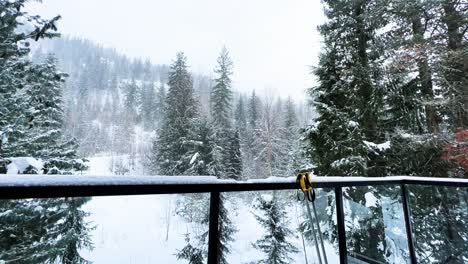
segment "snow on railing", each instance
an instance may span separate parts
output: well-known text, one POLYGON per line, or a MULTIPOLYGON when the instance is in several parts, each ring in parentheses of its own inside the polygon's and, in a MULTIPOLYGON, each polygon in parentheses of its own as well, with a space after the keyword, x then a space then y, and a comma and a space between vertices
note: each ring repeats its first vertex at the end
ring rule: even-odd
MULTIPOLYGON (((71 175, 14 175, 10 174, 4 175, 0 175, 0 187, 54 186, 93 186, 146 185, 247 185, 251 185, 274 184, 278 185, 285 184, 290 185, 296 182, 296 177, 272 177, 264 179, 253 179, 245 181, 238 181, 226 179, 219 179, 214 176, 93 176, 71 175)), ((434 183, 438 185, 468 185, 468 179, 406 176, 372 177, 343 177, 339 176, 319 177, 315 176, 311 178, 313 183, 319 188, 323 186, 348 186, 368 184, 370 185, 379 184, 418 183, 425 184, 434 183)))

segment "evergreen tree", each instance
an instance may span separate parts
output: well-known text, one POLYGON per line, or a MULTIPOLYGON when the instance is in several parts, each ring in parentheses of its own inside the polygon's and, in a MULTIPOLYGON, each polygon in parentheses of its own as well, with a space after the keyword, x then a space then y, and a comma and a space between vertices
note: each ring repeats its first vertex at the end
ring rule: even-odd
MULTIPOLYGON (((29 52, 29 40, 57 36, 54 23, 59 17, 49 20, 44 20, 39 16, 30 15, 23 10, 26 0, 0 1, 0 9, 2 13, 0 24, 0 127, 8 132, 7 153, 12 156, 23 155, 31 155, 46 160, 45 168, 71 169, 76 165, 73 161, 76 156, 76 145, 64 140, 61 128, 63 120, 61 85, 64 75, 57 71, 55 59, 49 57, 45 63, 36 65, 24 58, 29 52), (15 30, 21 27, 32 28, 31 32, 21 32, 15 30), (15 145, 19 148, 11 148, 15 145)), ((90 247, 87 224, 83 222, 84 213, 79 209, 88 199, 69 199, 76 202, 74 208, 70 203, 55 199, 4 200, 0 204, 1 231, 0 246, 0 259, 12 263, 51 263, 59 259, 65 263, 67 258, 75 263, 87 263, 78 255, 78 249, 90 247), (82 215, 70 218, 60 214, 74 214, 75 212, 82 215), (56 229, 62 225, 70 225, 68 230, 56 229)), ((6 136, 1 141, 6 142, 6 136)))
POLYGON ((83 248, 92 249, 93 245, 89 233, 93 228, 85 221, 85 217, 89 216, 89 213, 85 212, 81 209, 82 206, 91 200, 91 198, 60 198, 56 199, 49 199, 47 206, 49 209, 53 205, 56 209, 56 215, 51 215, 47 217, 50 219, 62 219, 48 228, 48 235, 55 237, 57 241, 55 243, 48 251, 49 251, 51 255, 49 259, 51 261, 59 261, 65 264, 87 264, 92 262, 86 260, 80 255, 79 250, 83 248))
POLYGON ((260 100, 256 94, 254 89, 249 100, 248 107, 247 112, 248 110, 248 123, 251 129, 255 129, 257 127, 260 117, 261 105, 260 100))
POLYGON ((264 105, 262 116, 258 125, 257 129, 254 130, 255 140, 253 143, 254 157, 256 169, 256 176, 264 178, 264 177, 277 176, 280 171, 280 165, 281 156, 285 153, 282 153, 284 147, 280 137, 280 125, 277 119, 271 102, 266 102, 264 105))
POLYGON ((81 159, 77 159, 77 142, 73 139, 67 139, 62 131, 64 119, 62 102, 63 98, 62 91, 62 85, 67 75, 57 71, 56 67, 57 63, 56 59, 50 54, 44 63, 31 65, 28 75, 25 78, 28 84, 24 89, 23 97, 29 102, 29 108, 23 112, 30 118, 29 127, 23 134, 11 138, 8 144, 5 144, 5 153, 9 156, 28 156, 40 158, 45 162, 44 168, 46 173, 59 173, 59 168, 63 170, 73 170, 80 171, 86 168, 81 159))
MULTIPOLYGON (((219 175, 219 172, 222 170, 220 161, 216 159, 219 155, 216 154, 220 152, 220 148, 217 144, 212 127, 211 127, 206 118, 202 118, 200 121, 195 123, 195 130, 191 132, 193 133, 193 137, 197 143, 195 147, 194 153, 190 161, 190 174, 195 175, 219 175)), ((222 165, 226 166, 225 164, 222 165)))
POLYGON ((0 239, 0 259, 13 263, 53 263, 58 260, 61 263, 91 263, 80 256, 78 250, 83 248, 92 249, 91 239, 89 235, 90 228, 83 218, 89 215, 82 210, 81 211, 80 207, 90 200, 89 198, 55 198, 51 199, 11 200, 2 201, 0 208, 1 213, 0 217, 3 223, 1 230, 3 235, 0 239))
POLYGON ((127 117, 136 121, 137 113, 138 113, 140 100, 139 99, 139 88, 136 83, 134 79, 132 81, 124 86, 124 93, 125 91, 124 98, 124 103, 125 113, 127 117))
POLYGON ((247 178, 256 178, 261 177, 261 171, 260 165, 255 159, 258 153, 255 144, 256 140, 257 130, 259 125, 261 114, 261 103, 260 99, 256 94, 255 89, 251 95, 248 101, 247 106, 247 127, 245 135, 245 139, 244 148, 245 152, 243 154, 244 173, 247 178))
POLYGON ((154 165, 157 172, 166 175, 180 175, 188 172, 190 165, 190 161, 193 157, 194 153, 194 143, 191 137, 194 125, 194 120, 197 116, 197 102, 194 96, 193 91, 192 79, 187 69, 186 58, 183 53, 178 53, 175 61, 171 66, 168 85, 169 89, 166 97, 165 108, 165 115, 161 127, 158 132, 158 137, 154 144, 154 165))
POLYGON ((245 107, 245 101, 244 96, 241 95, 238 100, 237 103, 234 115, 236 129, 238 130, 241 136, 241 138, 245 138, 245 134, 247 127, 247 115, 245 107))
POLYGON ((261 196, 257 198, 254 207, 259 213, 254 216, 259 223, 265 229, 265 233, 262 238, 256 241, 253 246, 261 251, 266 255, 264 259, 261 260, 257 263, 282 264, 291 263, 292 259, 290 256, 293 253, 297 253, 298 249, 287 239, 293 235, 293 231, 288 228, 289 221, 287 218, 287 214, 285 210, 285 205, 274 192, 273 196, 261 196))
POLYGON ((296 171, 305 167, 305 163, 302 159, 301 144, 299 136, 299 125, 294 102, 289 96, 286 101, 285 106, 283 111, 281 128, 279 137, 280 137, 282 148, 281 147, 280 160, 278 166, 277 175, 286 176, 284 177, 295 175, 296 171))
POLYGON ((211 114, 213 118, 213 123, 215 127, 217 142, 221 150, 218 157, 216 157, 223 166, 222 170, 219 171, 219 176, 229 178, 240 179, 242 166, 240 159, 240 145, 238 136, 231 126, 231 111, 232 107, 231 103, 232 97, 231 84, 232 82, 230 78, 232 71, 233 64, 229 56, 227 49, 223 48, 219 57, 218 58, 218 66, 215 70, 215 72, 218 76, 214 81, 215 83, 211 92, 211 114), (239 173, 236 175, 233 173, 239 173))
POLYGON ((446 104, 447 114, 450 119, 449 127, 453 130, 468 128, 468 47, 467 34, 468 30, 467 23, 468 11, 466 7, 466 2, 462 1, 448 0, 436 1, 437 13, 442 15, 434 17, 439 18, 437 26, 441 26, 444 32, 436 37, 441 40, 436 45, 441 61, 439 70, 441 78, 440 77, 441 86, 445 88, 444 98, 448 99, 448 103, 446 104))
POLYGON ((24 11, 24 5, 28 0, 17 0, 13 1, 0 1, 0 10, 2 10, 2 18, 0 22, 0 135, 0 159, 3 154, 3 145, 12 134, 21 134, 25 131, 21 129, 26 122, 26 117, 22 110, 27 108, 27 101, 23 98, 23 93, 17 92, 27 85, 24 77, 30 66, 30 62, 24 59, 29 52, 29 45, 31 40, 38 40, 41 38, 49 38, 57 36, 55 24, 60 17, 60 15, 50 20, 45 20, 38 16, 31 15, 24 11), (32 29, 28 32, 20 32, 15 29, 21 26, 27 26, 32 29))
POLYGON ((224 47, 221 52, 217 60, 218 64, 217 68, 215 70, 217 77, 214 81, 214 85, 211 91, 211 113, 214 123, 219 127, 224 130, 231 128, 231 107, 232 94, 231 87, 232 83, 231 79, 233 64, 232 60, 230 59, 228 50, 224 47))
POLYGON ((150 130, 155 127, 157 108, 156 106, 157 102, 156 93, 152 82, 148 82, 143 84, 140 101, 141 103, 141 119, 145 128, 150 130))
POLYGON ((228 135, 228 139, 227 143, 225 147, 225 152, 230 154, 226 158, 224 162, 225 170, 225 176, 230 179, 241 180, 243 177, 243 173, 242 158, 240 140, 239 132, 235 130, 235 132, 228 135))
MULTIPOLYGON (((229 194, 220 194, 220 200, 219 223, 219 234, 220 238, 218 250, 218 264, 228 264, 227 257, 231 251, 230 245, 234 240, 234 234, 238 231, 236 227, 232 221, 231 221, 229 212, 232 212, 232 210, 228 210, 227 205, 228 198, 229 194)), ((208 222, 205 223, 208 224, 208 222)))
POLYGON ((382 12, 381 3, 377 1, 359 1, 345 2, 338 0, 325 1, 328 22, 320 27, 320 32, 324 38, 325 48, 320 57, 319 65, 314 71, 319 80, 319 85, 310 91, 316 108, 319 115, 314 125, 305 131, 305 138, 308 143, 307 154, 316 168, 317 175, 368 175, 377 176, 385 173, 385 168, 380 165, 380 156, 368 148, 365 142, 382 143, 383 132, 378 126, 381 121, 382 105, 382 91, 380 59, 382 53, 380 44, 376 35, 376 31, 385 21, 382 12))
MULTIPOLYGON (((377 176, 386 175, 388 169, 384 155, 385 147, 380 147, 386 142, 385 137, 386 131, 383 125, 384 113, 385 84, 383 76, 384 43, 382 35, 383 27, 387 25, 386 1, 354 1, 324 0, 327 22, 318 28, 324 39, 325 46, 320 55, 319 65, 313 70, 318 79, 318 85, 309 91, 318 115, 313 125, 304 130, 304 136, 306 147, 306 154, 310 160, 316 174, 324 176, 338 175, 343 176, 377 176)), ((385 233, 381 211, 376 209, 372 211, 367 229, 358 229, 350 231, 350 245, 355 251, 380 261, 385 260, 384 252, 389 252, 388 244, 383 243, 383 247, 378 247, 385 233)), ((374 189, 363 188, 358 190, 351 190, 346 194, 350 200, 360 203, 364 203, 364 193, 376 194, 374 189)), ((350 221, 359 221, 359 217, 352 215, 350 221)))
POLYGON ((190 242, 190 238, 188 234, 186 234, 186 236, 185 240, 187 244, 176 254, 176 256, 178 260, 183 259, 188 261, 188 264, 201 264, 205 263, 204 260, 203 252, 202 250, 198 248, 193 246, 190 242))
POLYGON ((157 123, 157 127, 159 127, 162 121, 164 116, 165 102, 166 94, 166 90, 163 83, 161 82, 159 87, 158 88, 156 95, 155 110, 154 108, 155 114, 155 119, 157 123))

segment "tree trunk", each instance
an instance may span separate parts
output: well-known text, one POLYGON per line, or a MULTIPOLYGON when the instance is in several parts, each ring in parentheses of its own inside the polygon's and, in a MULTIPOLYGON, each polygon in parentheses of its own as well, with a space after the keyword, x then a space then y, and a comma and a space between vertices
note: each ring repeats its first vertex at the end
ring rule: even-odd
POLYGON ((367 31, 366 25, 363 17, 366 1, 358 1, 355 6, 354 14, 355 12, 356 25, 355 32, 358 41, 357 46, 358 49, 357 54, 357 63, 360 64, 355 67, 359 68, 357 78, 359 83, 357 83, 359 93, 361 97, 360 99, 361 107, 360 107, 363 111, 361 120, 367 140, 372 142, 377 140, 377 114, 372 107, 373 107, 373 102, 372 98, 374 94, 374 88, 371 82, 369 64, 369 59, 367 53, 369 37, 367 31))
POLYGON ((463 15, 457 10, 455 1, 451 0, 446 0, 442 5, 444 12, 442 20, 445 24, 447 29, 447 37, 446 35, 448 52, 447 61, 447 65, 450 70, 446 73, 446 78, 451 90, 455 93, 455 97, 450 106, 455 108, 453 112, 454 118, 454 128, 468 128, 468 122, 468 59, 464 53, 463 38, 466 28, 466 24, 463 20, 463 15))
POLYGON ((439 119, 436 112, 433 104, 434 102, 434 96, 432 78, 432 74, 428 62, 428 57, 425 49, 424 30, 418 11, 414 13, 411 19, 412 23, 413 39, 415 46, 420 50, 416 51, 420 54, 417 60, 417 64, 419 76, 419 80, 421 87, 421 92, 423 96, 425 103, 424 107, 426 116, 426 125, 428 133, 435 133, 439 132, 439 119))

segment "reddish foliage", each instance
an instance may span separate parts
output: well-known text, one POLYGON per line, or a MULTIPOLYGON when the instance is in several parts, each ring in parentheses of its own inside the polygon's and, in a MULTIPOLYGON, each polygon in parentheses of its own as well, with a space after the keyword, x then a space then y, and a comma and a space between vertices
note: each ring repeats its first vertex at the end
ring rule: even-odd
POLYGON ((468 171, 468 129, 463 129, 465 130, 460 130, 456 132, 455 138, 455 142, 448 145, 447 145, 444 156, 444 160, 453 160, 455 161, 466 170, 468 171))

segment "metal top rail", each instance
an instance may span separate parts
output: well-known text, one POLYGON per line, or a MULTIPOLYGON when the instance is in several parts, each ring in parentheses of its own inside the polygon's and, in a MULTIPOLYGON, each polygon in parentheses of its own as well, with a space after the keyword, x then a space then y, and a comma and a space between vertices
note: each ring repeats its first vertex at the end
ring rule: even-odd
MULTIPOLYGON (((0 175, 0 199, 44 198, 65 197, 99 196, 186 193, 198 193, 205 192, 210 193, 208 256, 208 264, 217 264, 219 249, 219 226, 220 192, 276 190, 295 189, 299 188, 295 177, 272 177, 267 179, 243 181, 221 180, 211 176, 82 176, 60 175, 0 175)), ((340 263, 347 264, 348 260, 347 255, 346 234, 345 230, 342 187, 361 186, 394 185, 400 186, 401 190, 407 239, 410 256, 410 263, 417 264, 415 251, 408 195, 406 185, 429 185, 463 187, 468 187, 468 179, 438 178, 399 176, 391 177, 311 177, 313 188, 334 188, 336 197, 337 223, 340 263)))
MULTIPOLYGON (((265 179, 243 181, 225 180, 220 180, 212 176, 83 176, 61 175, 0 175, 0 199, 36 198, 69 197, 96 196, 131 195, 160 194, 185 193, 254 191, 294 189, 298 188, 295 177, 272 177, 265 179)), ((360 186, 393 185, 409 184, 449 186, 458 187, 468 187, 468 179, 399 176, 385 177, 337 177, 312 177, 313 188, 326 188, 360 186)))

